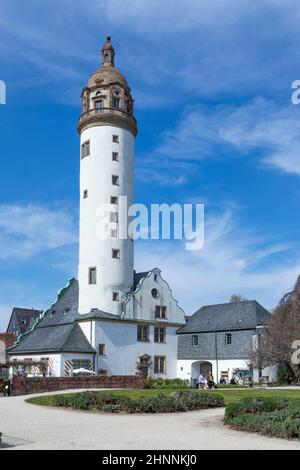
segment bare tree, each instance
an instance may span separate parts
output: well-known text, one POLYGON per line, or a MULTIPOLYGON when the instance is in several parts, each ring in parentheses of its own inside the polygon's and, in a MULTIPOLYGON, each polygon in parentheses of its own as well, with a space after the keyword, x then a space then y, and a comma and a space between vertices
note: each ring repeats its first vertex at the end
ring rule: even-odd
POLYGON ((274 312, 272 321, 270 325, 266 326, 264 333, 260 336, 258 344, 252 354, 251 360, 255 368, 261 369, 265 367, 276 365, 285 366, 293 381, 296 381, 299 370, 292 363, 292 343, 296 340, 300 339, 300 277, 299 277, 294 289, 283 297, 274 312))
POLYGON ((242 297, 242 295, 238 294, 234 293, 236 294, 231 295, 230 299, 230 303, 235 303, 247 301, 247 299, 242 297))

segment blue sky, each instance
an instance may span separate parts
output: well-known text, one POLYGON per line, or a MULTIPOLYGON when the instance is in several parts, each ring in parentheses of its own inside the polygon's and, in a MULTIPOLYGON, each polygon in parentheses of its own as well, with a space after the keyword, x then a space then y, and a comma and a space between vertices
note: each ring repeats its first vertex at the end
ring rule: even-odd
POLYGON ((274 307, 282 294, 291 288, 300 271, 300 222, 298 214, 300 199, 300 108, 291 104, 291 83, 300 77, 299 21, 300 7, 298 0, 209 0, 170 0, 146 2, 142 0, 51 0, 2 0, 0 4, 0 79, 7 82, 7 106, 0 106, 1 162, 0 187, 0 330, 5 329, 12 306, 44 308, 54 300, 57 293, 77 271, 79 144, 76 125, 80 110, 80 93, 89 76, 100 65, 100 50, 107 34, 111 35, 117 54, 117 65, 129 80, 135 99, 139 131, 136 146, 136 201, 148 204, 152 202, 197 202, 206 204, 206 245, 200 253, 188 253, 180 242, 140 242, 136 244, 136 267, 139 271, 159 266, 188 315, 203 304, 224 302, 235 292, 259 301, 268 308, 274 307))

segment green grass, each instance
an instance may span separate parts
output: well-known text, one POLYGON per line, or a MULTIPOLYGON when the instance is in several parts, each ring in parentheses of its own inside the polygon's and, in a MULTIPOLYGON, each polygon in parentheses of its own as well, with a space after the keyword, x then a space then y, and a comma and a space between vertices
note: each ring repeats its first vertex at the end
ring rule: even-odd
MULTIPOLYGON (((279 398, 300 399, 300 387, 299 390, 285 390, 263 389, 220 389, 208 392, 206 390, 205 393, 215 393, 222 396, 227 404, 233 403, 245 398, 279 398)), ((144 389, 129 389, 127 390, 118 390, 100 391, 97 393, 113 394, 119 396, 127 396, 133 398, 148 397, 155 396, 161 393, 168 395, 176 390, 166 390, 144 389)), ((53 395, 38 396, 26 400, 27 403, 43 406, 53 406, 53 395)), ((195 390, 195 393, 203 393, 203 392, 195 390)))

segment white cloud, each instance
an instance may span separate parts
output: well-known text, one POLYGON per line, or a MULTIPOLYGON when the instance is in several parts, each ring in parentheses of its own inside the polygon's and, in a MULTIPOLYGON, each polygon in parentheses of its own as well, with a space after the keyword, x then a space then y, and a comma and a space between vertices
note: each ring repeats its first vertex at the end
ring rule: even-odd
POLYGON ((162 268, 162 275, 170 284, 175 296, 189 315, 203 305, 227 302, 231 294, 240 293, 250 299, 256 299, 268 308, 274 308, 282 294, 291 288, 300 272, 300 254, 294 256, 294 261, 290 262, 288 254, 291 247, 288 244, 244 232, 231 213, 227 212, 206 222, 206 238, 204 250, 193 253, 185 251, 183 244, 172 242, 141 242, 137 244, 136 257, 137 269, 142 271, 156 267, 162 268), (287 261, 282 261, 282 253, 287 261))
MULTIPOLYGON (((300 175, 300 108, 291 104, 282 106, 262 98, 257 98, 249 103, 233 106, 217 106, 209 109, 203 106, 187 108, 176 127, 172 130, 166 131, 161 135, 161 142, 147 158, 143 160, 144 165, 153 164, 160 165, 163 158, 164 165, 173 170, 178 162, 186 173, 192 169, 192 164, 206 158, 214 159, 231 156, 247 156, 268 166, 272 166, 284 172, 300 175)), ((185 183, 184 173, 182 182, 185 183)))
POLYGON ((40 205, 31 204, 23 205, 18 205, 0 204, 0 259, 4 260, 13 259, 24 259, 32 257, 38 254, 63 247, 77 242, 77 229, 70 211, 66 208, 55 207, 51 208, 40 205))

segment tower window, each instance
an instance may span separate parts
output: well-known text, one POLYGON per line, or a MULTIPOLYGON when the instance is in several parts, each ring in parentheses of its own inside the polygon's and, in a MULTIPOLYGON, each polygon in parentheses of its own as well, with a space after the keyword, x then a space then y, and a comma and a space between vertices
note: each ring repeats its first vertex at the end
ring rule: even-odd
POLYGON ((113 249, 112 252, 112 258, 115 259, 120 259, 120 250, 116 249, 113 249))
POLYGON ((112 178, 112 185, 117 186, 119 186, 119 176, 113 175, 112 178))
POLYGON ((88 190, 84 190, 83 193, 83 198, 86 199, 88 198, 88 190))
POLYGON ((113 152, 112 155, 112 160, 116 162, 119 162, 119 153, 117 152, 113 152))
POLYGON ((117 239, 118 237, 118 230, 116 229, 111 229, 110 232, 110 238, 113 239, 117 239))
POLYGON ((109 63, 110 62, 110 58, 109 54, 105 54, 105 63, 109 63))
POLYGON ((111 212, 110 215, 110 222, 113 223, 118 223, 118 212, 111 212))
POLYGON ((116 205, 118 205, 118 197, 116 197, 112 196, 111 199, 111 204, 116 205))
POLYGON ((103 100, 98 100, 96 101, 95 102, 95 109, 98 110, 102 109, 103 107, 103 100))
POLYGON ((113 292, 113 293, 112 297, 114 302, 119 302, 119 296, 120 298, 119 293, 120 292, 113 292))
POLYGON ((82 144, 81 157, 82 159, 88 156, 90 156, 90 142, 88 141, 82 144))
POLYGON ((113 107, 116 108, 120 108, 120 98, 114 97, 113 100, 113 107))
POLYGON ((119 136, 117 135, 113 135, 113 137, 112 138, 114 143, 119 143, 119 136))
POLYGON ((92 285, 96 285, 97 283, 97 271, 96 267, 91 267, 93 268, 89 268, 89 284, 92 285))
POLYGON ((199 336, 197 335, 193 335, 192 338, 192 345, 194 346, 198 346, 199 344, 199 336))
POLYGON ((106 353, 106 345, 104 344, 99 344, 98 347, 98 352, 99 356, 104 356, 106 353))

